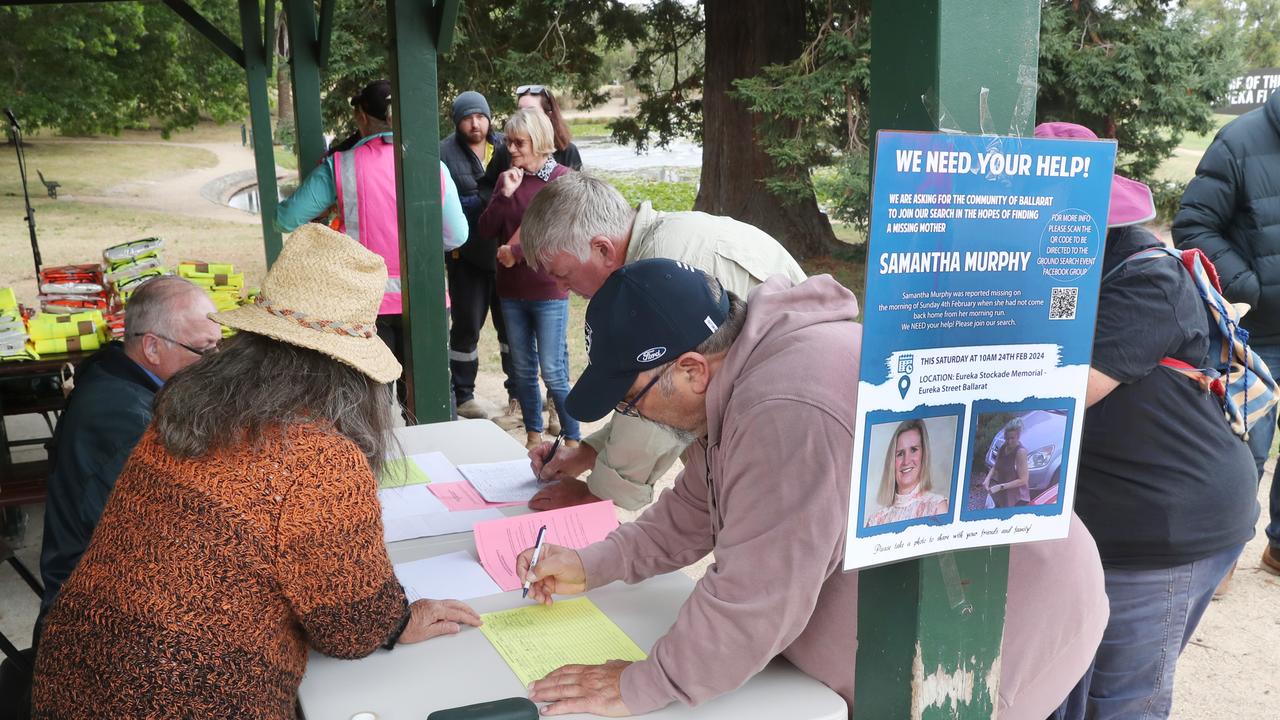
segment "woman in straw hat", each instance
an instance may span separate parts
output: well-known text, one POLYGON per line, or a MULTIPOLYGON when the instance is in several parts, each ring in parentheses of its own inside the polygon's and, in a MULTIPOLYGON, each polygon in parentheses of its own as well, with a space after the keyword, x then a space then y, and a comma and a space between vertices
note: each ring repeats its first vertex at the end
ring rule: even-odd
POLYGON ((157 396, 153 423, 126 464, 86 553, 47 616, 31 695, 35 717, 145 717, 162 716, 291 718, 309 647, 336 657, 354 658, 481 624, 475 612, 459 601, 420 600, 410 604, 395 577, 384 546, 375 475, 384 461, 393 409, 390 384, 402 370, 373 327, 387 275, 383 260, 347 237, 313 223, 293 235, 269 273, 256 303, 210 317, 240 331, 217 352, 175 376, 157 396))

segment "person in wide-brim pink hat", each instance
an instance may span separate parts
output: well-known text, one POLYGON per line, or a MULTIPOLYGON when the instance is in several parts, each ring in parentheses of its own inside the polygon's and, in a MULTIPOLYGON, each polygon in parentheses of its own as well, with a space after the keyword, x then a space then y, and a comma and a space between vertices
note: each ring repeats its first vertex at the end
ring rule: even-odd
MULTIPOLYGON (((1147 185, 1114 173, 1110 193, 1110 201, 1107 223, 1108 228, 1139 224, 1151 221, 1157 216, 1151 191, 1147 185)), ((1091 130, 1078 124, 1065 122, 1046 122, 1035 126, 1034 136, 1038 138, 1056 138, 1090 140, 1099 140, 1098 136, 1091 130)))

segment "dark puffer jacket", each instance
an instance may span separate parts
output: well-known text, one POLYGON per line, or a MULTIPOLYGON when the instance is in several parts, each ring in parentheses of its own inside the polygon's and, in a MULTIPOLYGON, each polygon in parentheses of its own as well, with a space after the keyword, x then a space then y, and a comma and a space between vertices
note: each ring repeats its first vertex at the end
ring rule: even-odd
POLYGON ((1173 239, 1179 248, 1200 248, 1213 261, 1221 277, 1225 295, 1230 301, 1247 303, 1253 308, 1241 323, 1251 334, 1251 343, 1261 345, 1280 344, 1280 92, 1273 93, 1265 106, 1252 111, 1223 126, 1199 163, 1195 177, 1188 185, 1172 228, 1173 239))
POLYGON ((57 425, 50 452, 52 471, 48 479, 41 563, 41 573, 45 588, 40 613, 41 620, 84 553, 123 466, 151 421, 153 400, 160 386, 142 368, 126 355, 120 343, 114 341, 85 361, 78 370, 75 388, 57 425))
MULTIPOLYGON (((486 168, 456 131, 440 141, 440 156, 455 182, 468 224, 470 233, 469 242, 453 252, 455 256, 464 259, 487 272, 494 272, 497 241, 491 238, 481 239, 475 232, 478 219, 489 202, 493 186, 482 183, 486 168)), ((495 148, 495 153, 499 150, 506 151, 502 133, 491 131, 488 140, 495 148)))

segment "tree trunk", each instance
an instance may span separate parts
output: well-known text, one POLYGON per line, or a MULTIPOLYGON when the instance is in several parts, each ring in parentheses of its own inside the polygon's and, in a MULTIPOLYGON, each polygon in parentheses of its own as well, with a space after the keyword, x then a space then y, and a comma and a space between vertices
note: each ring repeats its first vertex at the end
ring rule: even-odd
POLYGON ((278 120, 282 123, 292 123, 294 115, 294 106, 292 94, 292 86, 289 68, 287 62, 279 61, 277 68, 277 100, 278 120))
POLYGON ((728 95, 734 80, 757 75, 764 65, 793 61, 802 49, 805 38, 805 0, 771 0, 767 2, 742 2, 738 0, 705 0, 705 71, 703 105, 703 156, 700 188, 694 209, 729 217, 757 226, 780 241, 798 259, 829 253, 836 243, 828 218, 821 213, 813 196, 783 200, 769 191, 763 180, 779 172, 774 162, 755 142, 757 117, 728 95))
POLYGON ((277 91, 277 113, 279 122, 293 124, 294 108, 292 91, 291 72, 288 61, 289 53, 287 26, 287 15, 285 10, 281 8, 278 15, 278 19, 275 35, 274 50, 277 56, 276 69, 277 91))

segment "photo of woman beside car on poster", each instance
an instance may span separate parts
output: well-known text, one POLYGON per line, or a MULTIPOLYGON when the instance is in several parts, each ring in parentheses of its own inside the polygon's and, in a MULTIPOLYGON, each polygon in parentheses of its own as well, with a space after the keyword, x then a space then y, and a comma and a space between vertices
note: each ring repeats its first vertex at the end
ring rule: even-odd
POLYGON ((1068 411, 1055 409, 1036 409, 1025 411, 980 413, 976 416, 969 481, 967 509, 971 511, 1057 504, 1059 498, 1064 450, 1068 423, 1068 411))

